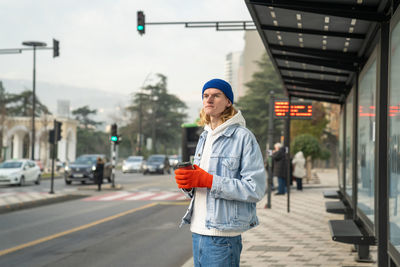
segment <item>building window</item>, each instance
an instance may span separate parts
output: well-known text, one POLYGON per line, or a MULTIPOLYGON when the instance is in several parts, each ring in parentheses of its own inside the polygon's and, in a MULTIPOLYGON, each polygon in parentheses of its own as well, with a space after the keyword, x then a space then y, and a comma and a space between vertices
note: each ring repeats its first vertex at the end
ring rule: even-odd
POLYGON ((375 134, 375 118, 376 112, 375 108, 376 98, 376 58, 371 65, 367 68, 365 73, 361 77, 359 85, 358 96, 358 136, 357 140, 358 144, 357 163, 357 179, 358 193, 357 197, 358 207, 374 224, 374 181, 375 134))
POLYGON ((400 51, 400 23, 396 25, 391 34, 391 54, 390 77, 389 100, 389 116, 388 120, 389 124, 389 137, 388 141, 389 145, 388 149, 389 163, 389 168, 388 172, 389 178, 389 209, 390 231, 390 242, 399 249, 400 247, 400 112, 400 51))
POLYGON ((347 195, 351 197, 352 195, 353 181, 352 176, 353 176, 352 172, 353 164, 353 128, 353 90, 348 96, 346 103, 346 122, 345 145, 345 179, 346 191, 347 195))

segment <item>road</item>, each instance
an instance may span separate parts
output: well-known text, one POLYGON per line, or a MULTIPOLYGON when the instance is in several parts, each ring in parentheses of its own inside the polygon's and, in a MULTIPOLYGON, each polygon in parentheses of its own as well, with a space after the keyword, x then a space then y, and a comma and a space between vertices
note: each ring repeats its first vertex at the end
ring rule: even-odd
MULTIPOLYGON (((187 227, 178 228, 181 218, 187 207, 188 201, 183 199, 181 194, 175 185, 173 175, 155 175, 127 174, 117 173, 116 183, 123 185, 123 189, 117 192, 108 190, 100 192, 89 189, 93 186, 77 184, 66 186, 62 179, 55 179, 55 191, 77 192, 90 195, 86 198, 7 213, 0 216, 0 266, 155 266, 180 266, 191 257, 191 236, 187 227)), ((31 185, 20 187, 1 187, 0 192, 13 190, 20 191, 48 191, 50 185, 49 181, 42 181, 40 186, 31 185)))

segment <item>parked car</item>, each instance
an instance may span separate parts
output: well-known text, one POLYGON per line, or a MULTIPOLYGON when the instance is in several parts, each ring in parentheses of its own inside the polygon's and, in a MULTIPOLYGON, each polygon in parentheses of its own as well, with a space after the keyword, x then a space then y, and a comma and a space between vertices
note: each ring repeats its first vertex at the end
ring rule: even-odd
POLYGON ((4 162, 0 164, 0 185, 17 185, 21 186, 28 182, 33 182, 36 184, 40 184, 41 176, 41 172, 39 166, 33 161, 24 159, 22 160, 9 160, 4 162))
POLYGON ((142 171, 143 157, 144 156, 130 156, 125 160, 123 161, 122 170, 123 173, 132 172, 140 172, 142 171))
POLYGON ((167 156, 162 154, 158 154, 154 155, 150 155, 145 164, 143 164, 143 174, 154 173, 159 173, 163 174, 167 173, 169 174, 171 173, 169 161, 167 156))
POLYGON ((80 156, 72 163, 68 164, 65 168, 64 175, 65 183, 68 185, 75 181, 83 183, 90 182, 94 183, 94 172, 96 169, 96 162, 98 157, 101 157, 105 163, 104 168, 103 177, 109 181, 107 182, 111 182, 111 177, 112 165, 103 154, 85 154, 80 156))
POLYGON ((169 158, 169 162, 171 167, 174 168, 175 168, 178 163, 182 161, 182 157, 179 155, 170 155, 169 158))

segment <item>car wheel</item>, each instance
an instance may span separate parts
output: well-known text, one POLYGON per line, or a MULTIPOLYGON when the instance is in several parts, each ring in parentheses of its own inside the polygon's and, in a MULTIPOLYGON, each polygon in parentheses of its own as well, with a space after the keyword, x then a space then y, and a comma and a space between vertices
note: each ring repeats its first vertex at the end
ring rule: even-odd
POLYGON ((65 178, 65 182, 67 185, 71 185, 72 181, 70 181, 66 179, 65 178))
POLYGON ((24 186, 25 184, 25 178, 22 176, 20 179, 19 187, 20 186, 24 186))
POLYGON ((36 185, 39 185, 41 180, 41 176, 39 174, 35 182, 36 185))

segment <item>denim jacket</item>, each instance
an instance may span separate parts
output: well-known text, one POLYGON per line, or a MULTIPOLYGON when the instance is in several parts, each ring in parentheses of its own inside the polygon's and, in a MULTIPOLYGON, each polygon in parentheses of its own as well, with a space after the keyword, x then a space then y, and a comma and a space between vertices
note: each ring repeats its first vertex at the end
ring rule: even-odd
MULTIPOLYGON (((222 231, 245 231, 259 224, 256 214, 256 203, 263 198, 265 192, 266 182, 266 175, 264 167, 262 155, 258 144, 253 134, 245 127, 236 124, 228 127, 218 139, 213 143, 208 172, 213 175, 212 188, 207 190, 207 205, 206 228, 215 228, 222 231)), ((193 163, 199 165, 202 154, 205 141, 207 137, 207 131, 204 131, 200 136, 196 149, 193 163)), ((182 219, 181 226, 185 224, 190 224, 192 215, 194 199, 194 191, 192 190, 186 194, 192 198, 191 202, 186 213, 182 219)))

